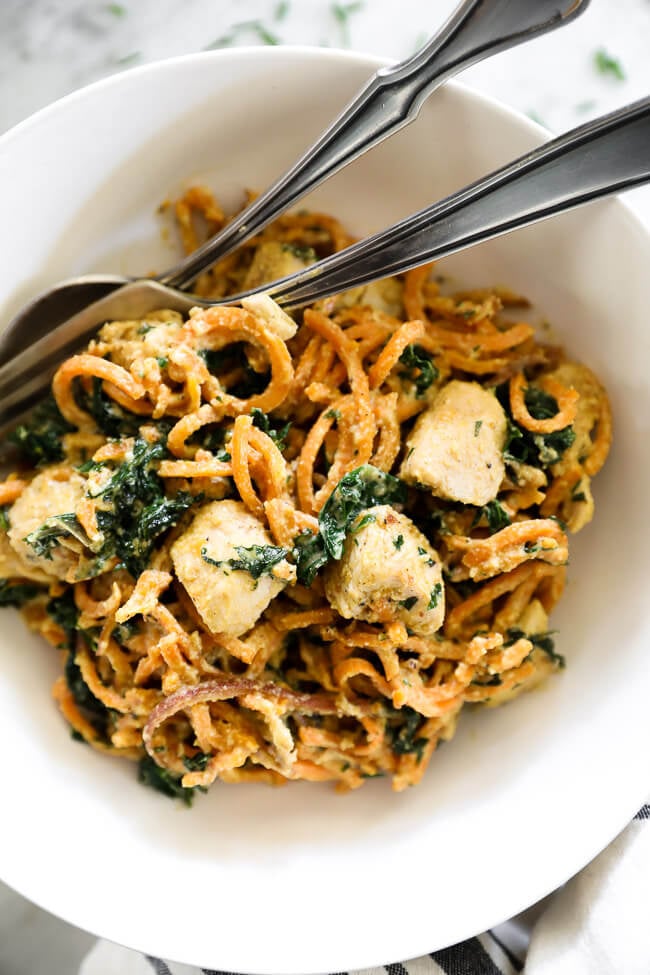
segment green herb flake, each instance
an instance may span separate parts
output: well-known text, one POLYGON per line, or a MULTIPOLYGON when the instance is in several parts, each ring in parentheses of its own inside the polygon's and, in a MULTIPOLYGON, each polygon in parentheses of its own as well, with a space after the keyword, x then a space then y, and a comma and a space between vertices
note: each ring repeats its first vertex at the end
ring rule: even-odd
POLYGON ((360 519, 350 530, 350 534, 355 535, 361 531, 369 524, 376 522, 376 518, 373 514, 369 513, 360 518, 360 519))
POLYGON ((8 532, 10 528, 10 523, 8 514, 9 506, 0 506, 0 529, 4 531, 4 532, 8 532))
POLYGON ((594 65, 597 71, 602 75, 610 76, 619 81, 623 81, 627 78, 619 60, 609 54, 604 48, 601 48, 594 53, 594 65))
POLYGON ((351 43, 350 29, 349 22, 351 17, 362 10, 364 6, 364 2, 351 2, 347 3, 335 2, 331 6, 331 11, 333 16, 338 23, 340 28, 342 42, 345 47, 349 47, 351 43))
POLYGON ((249 547, 235 546, 235 550, 240 558, 236 559, 216 560, 210 557, 204 545, 201 550, 201 556, 206 563, 221 568, 226 565, 234 571, 244 571, 249 573, 256 582, 264 574, 273 576, 273 568, 289 554, 287 549, 268 545, 253 545, 249 547))
POLYGON ((393 544, 396 549, 399 550, 401 549, 404 543, 404 538, 402 534, 400 534, 393 540, 393 544))
POLYGON ((417 603, 418 601, 418 596, 411 596, 403 600, 399 600, 398 604, 409 612, 417 603))
POLYGON ((483 422, 482 420, 477 420, 474 424, 474 438, 478 437, 482 426, 483 422))
POLYGON ((427 610, 432 610, 438 607, 440 598, 442 594, 442 583, 436 583, 430 594, 429 602, 427 606, 427 610))

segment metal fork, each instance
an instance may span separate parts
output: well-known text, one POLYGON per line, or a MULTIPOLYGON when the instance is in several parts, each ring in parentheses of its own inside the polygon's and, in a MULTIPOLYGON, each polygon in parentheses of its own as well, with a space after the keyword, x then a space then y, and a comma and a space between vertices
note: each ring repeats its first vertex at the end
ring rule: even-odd
MULTIPOLYGON (((298 307, 385 276, 401 272, 596 199, 650 181, 650 97, 580 127, 536 149, 460 191, 369 238, 280 281, 246 292, 246 296, 264 291, 285 307, 298 307)), ((152 280, 135 281, 90 306, 0 368, 0 434, 46 387, 57 364, 90 338, 100 324, 111 319, 132 319, 162 307, 185 312, 197 304, 205 307, 236 303, 244 294, 219 301, 205 301, 152 280)))
MULTIPOLYGON (((257 199, 197 251, 171 269, 155 278, 163 284, 182 289, 189 287, 198 274, 260 230, 329 177, 415 119, 425 99, 444 82, 472 64, 570 22, 588 7, 588 0, 464 0, 441 29, 415 54, 399 64, 378 71, 311 148, 257 199)), ((92 274, 61 282, 26 305, 8 324, 0 337, 0 363, 10 357, 80 310, 132 280, 122 276, 92 274)))

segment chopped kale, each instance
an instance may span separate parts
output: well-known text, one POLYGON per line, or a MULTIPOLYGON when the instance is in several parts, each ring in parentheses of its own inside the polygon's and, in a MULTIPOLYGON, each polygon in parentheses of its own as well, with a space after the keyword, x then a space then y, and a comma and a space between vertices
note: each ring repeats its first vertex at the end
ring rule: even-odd
POLYGON ((68 654, 64 670, 64 676, 68 687, 82 716, 89 722, 101 740, 107 739, 112 712, 100 701, 93 694, 83 679, 80 669, 75 660, 75 651, 71 649, 68 654))
POLYGON ((18 583, 12 584, 7 578, 0 580, 0 607, 12 606, 17 608, 22 606, 29 601, 45 592, 45 588, 35 583, 18 583))
POLYGON ((491 533, 495 533, 511 524, 511 520, 507 513, 499 501, 495 499, 486 504, 483 508, 478 510, 475 520, 476 524, 484 516, 488 524, 489 529, 491 533))
MULTIPOLYGON (((519 426, 512 418, 507 384, 503 384, 496 389, 497 396, 506 413, 508 424, 504 453, 504 459, 546 468, 557 463, 564 453, 575 441, 575 431, 571 425, 550 434, 535 434, 519 426)), ((546 419, 556 415, 559 409, 556 399, 537 387, 528 386, 524 395, 526 406, 531 415, 536 419, 546 419)))
POLYGON ((201 550, 201 555, 204 561, 211 565, 219 567, 228 566, 234 571, 243 571, 248 572, 256 582, 263 574, 273 575, 273 568, 288 555, 288 550, 283 548, 269 545, 253 545, 249 547, 235 546, 239 559, 216 560, 210 557, 205 546, 201 550))
POLYGON ((10 528, 10 523, 8 514, 9 506, 0 506, 0 531, 8 532, 10 528))
POLYGON ((418 596, 411 596, 399 601, 399 605, 408 611, 409 611, 417 604, 418 600, 418 596))
POLYGON ((49 560, 53 559, 52 550, 59 542, 62 537, 72 536, 78 539, 84 544, 88 545, 88 540, 74 513, 67 513, 50 517, 40 526, 26 536, 25 541, 30 545, 37 556, 49 560))
POLYGON ((33 466, 40 466, 58 461, 63 458, 62 437, 74 429, 64 418, 57 407, 54 398, 51 394, 36 406, 25 423, 21 424, 7 437, 33 466))
POLYGON ((389 739, 391 749, 395 754, 400 755, 415 753, 419 764, 423 756, 423 752, 428 742, 426 738, 416 736, 424 720, 418 712, 409 707, 404 707, 393 713, 404 721, 397 727, 387 725, 386 734, 389 739))
POLYGON ((431 354, 420 346, 411 344, 407 346, 401 355, 399 361, 408 368, 401 374, 409 379, 414 383, 416 390, 416 398, 422 398, 427 390, 438 377, 439 372, 433 361, 431 354))
POLYGON ((381 504, 403 503, 406 499, 405 485, 397 478, 367 464, 346 474, 339 482, 320 512, 318 535, 305 537, 297 542, 294 552, 297 563, 298 580, 307 586, 311 585, 317 571, 331 559, 339 560, 342 556, 346 537, 357 518, 365 509, 381 504))
POLYGON ((510 646, 522 638, 528 639, 532 643, 534 647, 544 652, 559 669, 564 669, 566 662, 564 656, 556 652, 553 637, 553 631, 535 634, 529 634, 519 628, 509 628, 506 633, 507 639, 504 646, 510 646))
POLYGON ((146 756, 139 760, 138 771, 138 781, 143 784, 152 788, 170 798, 180 798, 186 805, 191 806, 194 798, 195 788, 183 788, 179 777, 167 770, 159 767, 151 757, 146 756))
POLYGON ((350 528, 350 533, 354 535, 358 534, 365 527, 369 524, 376 522, 376 518, 373 514, 369 513, 360 518, 358 522, 354 526, 350 528))
POLYGON ((199 499, 182 490, 173 499, 164 496, 164 485, 155 468, 158 462, 166 456, 166 445, 161 441, 150 444, 138 436, 135 441, 131 457, 120 464, 107 484, 103 487, 98 496, 110 506, 106 509, 100 507, 97 511, 97 522, 106 539, 98 556, 103 561, 115 555, 133 576, 138 576, 146 567, 157 538, 177 523, 186 510, 199 499))
POLYGON ((256 407, 251 410, 251 416, 253 421, 253 425, 268 435, 276 445, 281 452, 285 448, 286 441, 291 425, 291 420, 277 430, 271 427, 268 415, 256 407))
POLYGON ((199 752, 191 757, 184 757, 183 762, 188 771, 204 771, 209 761, 209 755, 202 752, 199 752))
POLYGON ((72 590, 68 589, 60 596, 54 597, 48 601, 46 608, 47 613, 52 617, 56 623, 60 626, 70 635, 76 630, 78 623, 78 610, 75 603, 72 590))
POLYGON ((99 430, 106 436, 110 438, 122 438, 136 435, 143 422, 143 418, 121 407, 104 392, 102 381, 95 376, 92 381, 91 393, 87 393, 79 383, 76 384, 75 397, 80 407, 92 416, 99 430))
POLYGON ((250 365, 247 358, 245 342, 231 344, 221 349, 203 349, 198 351, 206 363, 208 370, 214 375, 238 370, 242 371, 242 378, 228 389, 232 395, 245 399, 262 392, 268 383, 269 373, 265 372, 258 373, 250 365))

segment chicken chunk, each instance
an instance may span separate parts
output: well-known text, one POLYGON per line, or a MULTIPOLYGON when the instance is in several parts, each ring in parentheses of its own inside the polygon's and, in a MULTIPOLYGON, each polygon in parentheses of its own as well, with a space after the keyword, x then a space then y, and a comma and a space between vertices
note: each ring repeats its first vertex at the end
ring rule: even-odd
POLYGON ((47 574, 37 567, 31 565, 22 559, 12 547, 7 536, 3 531, 0 535, 0 579, 24 578, 35 582, 48 584, 54 581, 53 576, 47 574))
POLYGON ((243 290, 249 290, 274 281, 304 269, 316 261, 316 254, 309 248, 300 248, 277 241, 268 241, 258 246, 243 283, 243 290))
POLYGON ((407 452, 401 468, 400 477, 410 483, 418 483, 431 488, 433 494, 445 499, 481 506, 495 498, 504 476, 503 450, 507 427, 506 415, 496 397, 477 383, 454 380, 443 387, 430 408, 420 416, 406 443, 407 452))
POLYGON ((444 588, 439 557, 426 538, 407 517, 387 505, 379 505, 366 510, 359 515, 347 538, 342 559, 330 565, 324 579, 326 595, 331 604, 343 617, 378 622, 402 621, 412 632, 423 637, 432 636, 442 625, 445 609, 444 588))
POLYGON ((63 530, 58 538, 54 540, 46 554, 37 554, 32 544, 27 541, 28 536, 48 522, 50 526, 58 516, 73 514, 84 495, 85 479, 72 468, 61 466, 45 469, 34 478, 15 502, 9 512, 10 527, 8 533, 10 543, 20 560, 28 566, 49 576, 71 582, 77 581, 81 559, 85 552, 84 546, 72 535, 63 530))
POLYGON ((267 531, 240 501, 224 500, 212 502, 200 509, 189 527, 172 545, 171 556, 176 575, 187 591, 194 605, 211 632, 240 636, 252 627, 271 601, 295 575, 295 569, 282 558, 271 565, 276 549, 268 550, 274 544, 267 531), (257 573, 264 558, 267 566, 256 578, 252 572, 240 567, 244 560, 257 573))

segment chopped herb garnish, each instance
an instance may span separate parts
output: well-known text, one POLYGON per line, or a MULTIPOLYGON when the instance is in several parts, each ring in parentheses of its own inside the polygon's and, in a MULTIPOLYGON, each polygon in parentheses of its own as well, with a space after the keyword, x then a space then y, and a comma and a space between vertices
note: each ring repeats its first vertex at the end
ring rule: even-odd
POLYGON ((350 2, 348 3, 334 2, 331 7, 332 14, 340 26, 341 35, 341 39, 344 46, 349 47, 351 42, 349 23, 351 16, 361 11, 364 5, 363 2, 350 2))
POLYGON ((0 529, 3 531, 8 532, 10 528, 10 523, 8 514, 9 506, 0 506, 0 529))
POLYGON ((231 46, 237 42, 242 34, 254 34, 264 45, 276 46, 280 43, 280 39, 259 20, 250 20, 234 24, 228 33, 221 36, 216 39, 203 49, 208 50, 231 46))
POLYGON ((438 606, 439 600, 442 594, 442 583, 436 583, 430 594, 429 602, 427 606, 427 610, 431 610, 436 608, 438 606))
POLYGON ((611 76, 620 81, 624 81, 626 76, 619 60, 613 57, 602 47, 594 53, 594 64, 596 69, 600 74, 611 76))
POLYGON ((262 575, 268 574, 272 576, 274 567, 287 556, 288 550, 283 548, 269 545, 253 545, 249 547, 235 546, 235 550, 240 558, 236 559, 216 560, 210 557, 205 546, 201 550, 201 556, 206 563, 218 567, 227 566, 234 571, 247 571, 256 582, 262 575))
POLYGON ((478 437, 482 426, 483 422, 482 420, 477 420, 474 424, 474 438, 478 437))
POLYGON ((406 347, 398 360, 408 368, 401 374, 408 378, 414 383, 416 391, 416 398, 422 398, 427 390, 438 378, 439 372, 433 361, 431 354, 420 346, 411 344, 406 347))
POLYGON ((398 551, 403 546, 404 542, 404 538, 402 534, 399 534, 393 541, 394 546, 398 551))
POLYGON ((341 414, 339 410, 335 409, 331 409, 326 412, 325 416, 330 419, 337 421, 341 420, 341 414))
POLYGON ((409 611, 415 606, 418 601, 418 596, 411 596, 399 601, 399 605, 408 611, 409 611))

